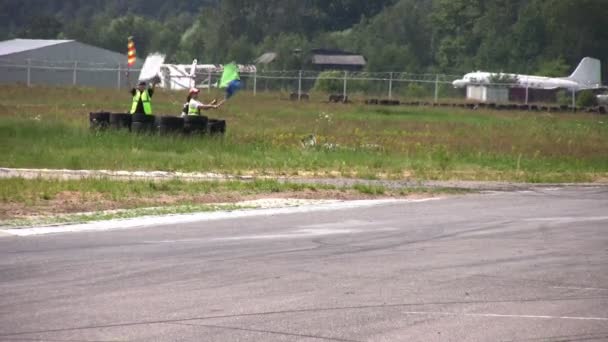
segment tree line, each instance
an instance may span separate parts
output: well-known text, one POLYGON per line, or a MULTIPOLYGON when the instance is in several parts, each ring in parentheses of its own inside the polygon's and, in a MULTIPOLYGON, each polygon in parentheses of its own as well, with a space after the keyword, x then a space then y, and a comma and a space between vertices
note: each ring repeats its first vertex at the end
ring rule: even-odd
POLYGON ((267 67, 275 69, 296 69, 307 66, 304 57, 293 50, 309 51, 313 48, 336 48, 363 54, 368 60, 367 71, 437 72, 457 74, 478 69, 500 72, 535 73, 551 76, 566 75, 585 55, 605 60, 608 53, 608 31, 603 28, 608 14, 608 7, 603 0, 278 0, 179 0, 170 2, 162 0, 119 0, 25 1, 0 0, 0 18, 5 24, 0 30, 0 38, 58 38, 73 39, 120 52, 126 51, 126 36, 135 36, 139 57, 156 50, 166 53, 170 62, 189 63, 194 57, 205 63, 220 63, 231 60, 247 64, 266 51, 279 53, 278 60, 267 67))

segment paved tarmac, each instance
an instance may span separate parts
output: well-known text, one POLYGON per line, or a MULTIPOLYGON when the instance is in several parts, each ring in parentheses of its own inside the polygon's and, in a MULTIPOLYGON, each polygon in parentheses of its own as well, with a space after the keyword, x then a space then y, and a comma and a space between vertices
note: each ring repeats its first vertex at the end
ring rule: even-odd
POLYGON ((608 341, 608 187, 566 188, 511 192, 496 192, 452 197, 430 202, 388 204, 374 207, 229 219, 136 229, 0 238, 0 341, 608 341))

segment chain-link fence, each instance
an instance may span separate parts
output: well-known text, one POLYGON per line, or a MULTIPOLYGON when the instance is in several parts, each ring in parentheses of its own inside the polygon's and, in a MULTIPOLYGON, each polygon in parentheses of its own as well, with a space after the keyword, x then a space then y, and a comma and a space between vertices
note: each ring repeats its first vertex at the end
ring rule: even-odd
POLYGON ((0 60, 0 83, 5 84, 23 84, 28 86, 35 85, 70 86, 81 86, 111 88, 109 87, 122 88, 129 86, 129 78, 136 79, 140 69, 128 69, 126 64, 116 64, 112 65, 108 64, 73 61, 45 61, 29 59, 24 61, 0 60))
MULTIPOLYGON (((462 103, 469 99, 474 99, 482 102, 541 103, 549 103, 559 101, 560 94, 555 90, 546 91, 529 89, 507 84, 483 84, 478 87, 455 88, 452 83, 461 76, 440 74, 419 74, 396 72, 310 71, 276 71, 258 70, 250 73, 241 73, 242 90, 251 92, 255 95, 260 92, 279 92, 293 100, 317 100, 341 102, 352 101, 388 101, 431 103, 462 103), (493 98, 487 94, 494 92, 493 98)), ((114 65, 84 62, 27 60, 19 62, 0 59, 0 83, 7 84, 70 86, 79 86, 113 88, 127 88, 134 84, 139 74, 140 69, 128 69, 124 63, 114 65)), ((210 70, 196 74, 196 85, 204 89, 216 88, 222 73, 210 70)), ((575 92, 565 92, 562 97, 574 107, 575 99, 575 92)))
MULTIPOLYGON (((305 100, 314 98, 335 99, 339 101, 375 99, 384 99, 388 100, 397 99, 404 101, 409 100, 436 102, 443 100, 464 100, 466 93, 465 89, 457 89, 453 87, 452 82, 459 77, 448 75, 398 73, 386 72, 382 73, 339 71, 303 71, 258 71, 254 73, 241 73, 241 80, 243 89, 254 93, 265 92, 277 92, 284 93, 293 100, 305 100)), ((197 83, 206 89, 210 83, 214 85, 220 77, 221 73, 209 72, 197 76, 197 83)))

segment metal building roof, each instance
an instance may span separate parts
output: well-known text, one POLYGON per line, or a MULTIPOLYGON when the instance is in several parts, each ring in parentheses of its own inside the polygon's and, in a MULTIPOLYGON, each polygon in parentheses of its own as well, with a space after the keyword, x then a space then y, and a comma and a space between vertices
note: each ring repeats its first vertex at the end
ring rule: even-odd
POLYGON ((312 62, 316 65, 352 65, 363 66, 367 64, 364 57, 360 55, 331 55, 317 54, 313 55, 312 62))
POLYGON ((14 39, 0 42, 0 56, 4 56, 22 52, 27 51, 34 50, 50 46, 71 42, 74 40, 50 40, 28 39, 14 39))

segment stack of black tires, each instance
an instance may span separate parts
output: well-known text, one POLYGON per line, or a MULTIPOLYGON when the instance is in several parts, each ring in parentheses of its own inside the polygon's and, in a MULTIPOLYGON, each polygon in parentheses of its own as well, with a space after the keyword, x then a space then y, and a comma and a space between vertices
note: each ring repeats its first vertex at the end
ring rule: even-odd
POLYGON ((182 117, 167 115, 154 116, 154 115, 99 112, 91 112, 89 116, 90 129, 95 130, 104 130, 108 129, 117 130, 127 130, 139 134, 180 135, 178 134, 191 135, 223 135, 226 131, 226 120, 210 119, 205 116, 190 116, 182 117))

